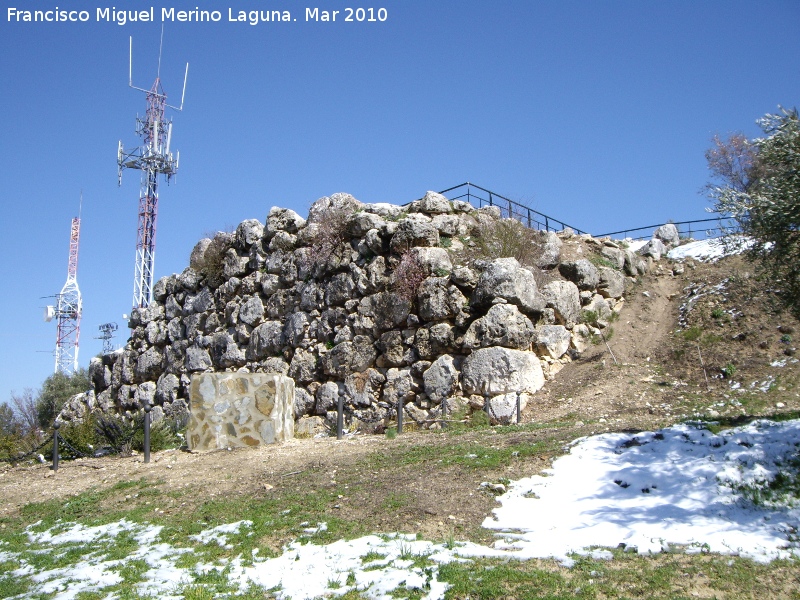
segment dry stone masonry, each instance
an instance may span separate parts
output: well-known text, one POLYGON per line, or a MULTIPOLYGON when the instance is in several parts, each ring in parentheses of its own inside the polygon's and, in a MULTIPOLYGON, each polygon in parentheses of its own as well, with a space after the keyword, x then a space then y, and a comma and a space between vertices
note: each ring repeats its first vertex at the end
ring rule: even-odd
POLYGON ((495 258, 480 249, 492 246, 495 228, 511 227, 495 207, 477 208, 429 191, 422 199, 405 206, 362 203, 346 193, 321 198, 312 205, 307 220, 288 208, 271 208, 264 224, 252 218, 243 222, 234 231, 197 242, 184 272, 159 279, 154 288, 154 301, 147 309, 135 309, 130 317, 131 338, 117 354, 91 360, 90 375, 94 388, 82 404, 135 412, 146 401, 156 405, 155 416, 186 414, 194 373, 278 374, 294 379, 293 414, 301 431, 312 431, 315 425, 334 422, 337 399, 342 394, 348 413, 374 429, 394 418, 398 402, 403 403, 408 417, 423 423, 446 411, 479 409, 488 395, 493 416, 502 421, 519 391, 524 405, 563 365, 576 357, 622 307, 626 286, 646 270, 665 244, 673 243, 669 226, 645 249, 651 259, 626 249, 625 244, 562 232, 528 232, 538 252, 521 262, 512 257, 495 258))
POLYGON ((294 437, 294 383, 291 378, 281 375, 238 373, 199 373, 192 377, 190 396, 191 400, 191 415, 189 419, 186 438, 190 451, 202 451, 277 443, 294 437))

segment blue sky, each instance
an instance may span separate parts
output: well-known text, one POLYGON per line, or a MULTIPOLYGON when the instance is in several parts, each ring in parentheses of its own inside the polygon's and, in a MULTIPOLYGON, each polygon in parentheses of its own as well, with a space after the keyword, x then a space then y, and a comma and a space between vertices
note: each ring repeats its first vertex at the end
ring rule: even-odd
POLYGON ((417 1, 380 0, 388 15, 386 22, 343 23, 347 2, 269 2, 266 8, 292 11, 293 23, 227 23, 228 11, 264 8, 261 2, 218 0, 187 3, 116 2, 117 8, 154 8, 158 23, 97 23, 96 10, 107 5, 85 0, 49 4, 19 0, 17 8, 89 10, 88 23, 9 23, 5 1, 0 19, 0 103, 5 119, 0 145, 3 247, 0 346, 0 402, 26 387, 37 387, 52 371, 56 324, 41 321, 42 297, 58 293, 66 279, 69 231, 83 189, 82 225, 78 281, 84 297, 80 365, 99 352, 98 325, 114 320, 121 324, 116 343, 123 344, 127 330, 121 316, 132 304, 139 174, 128 170, 117 188, 116 153, 118 139, 129 149, 138 144, 133 125, 145 107, 144 95, 127 88, 128 38, 133 35, 133 81, 150 88, 157 70, 161 8, 220 10, 221 23, 166 23, 160 76, 171 101, 179 102, 185 61, 190 63, 184 112, 174 115, 173 149, 181 150, 180 173, 170 186, 161 185, 155 270, 157 277, 184 270, 194 243, 209 232, 233 227, 248 217, 264 220, 271 206, 288 206, 302 214, 320 196, 345 190, 364 202, 404 202, 469 180, 590 232, 706 217, 707 202, 699 192, 708 177, 703 153, 715 133, 759 134, 755 119, 782 106, 799 105, 800 5, 796 0, 695 2, 417 1), (305 22, 305 7, 341 11, 336 23, 305 22))

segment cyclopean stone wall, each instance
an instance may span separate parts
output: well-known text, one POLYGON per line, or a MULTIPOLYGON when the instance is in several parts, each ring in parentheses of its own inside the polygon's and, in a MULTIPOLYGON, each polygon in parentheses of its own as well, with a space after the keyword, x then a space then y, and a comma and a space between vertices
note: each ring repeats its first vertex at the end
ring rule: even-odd
POLYGON ((183 272, 162 278, 154 285, 152 305, 132 311, 129 324, 131 337, 119 352, 93 359, 88 370, 93 388, 61 413, 66 421, 93 410, 133 413, 150 403, 154 417, 183 418, 187 414, 192 377, 198 373, 271 373, 294 379, 294 416, 301 427, 305 420, 336 422, 336 400, 343 395, 345 411, 363 423, 390 423, 400 402, 409 418, 424 423, 446 412, 480 410, 488 394, 490 413, 498 422, 510 419, 509 400, 521 392, 523 405, 568 362, 578 357, 622 309, 627 286, 649 269, 666 245, 675 244, 674 225, 659 228, 660 237, 636 254, 626 243, 565 232, 521 232, 519 222, 501 218, 499 207, 478 207, 431 192, 406 206, 363 203, 344 193, 322 198, 312 205, 307 220, 290 209, 272 207, 264 223, 249 218, 232 233, 221 233, 197 243, 183 272), (509 240, 517 242, 516 250, 504 247, 509 240))
POLYGON ((216 373, 200 373, 192 376, 190 396, 190 416, 187 434, 187 440, 190 451, 204 451, 236 447, 254 446, 284 441, 294 436, 294 381, 289 377, 274 374, 216 373))

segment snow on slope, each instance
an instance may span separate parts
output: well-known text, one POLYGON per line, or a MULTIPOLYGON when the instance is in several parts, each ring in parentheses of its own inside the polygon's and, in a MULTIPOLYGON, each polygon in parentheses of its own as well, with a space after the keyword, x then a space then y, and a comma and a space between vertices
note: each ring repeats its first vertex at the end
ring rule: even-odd
MULTIPOLYGON (((175 565, 180 556, 191 549, 158 542, 161 527, 122 521, 98 527, 58 525, 58 531, 28 532, 30 542, 59 553, 76 543, 91 543, 98 551, 79 557, 75 567, 38 571, 18 554, 0 549, 0 561, 21 560, 16 576, 30 575, 37 583, 35 590, 65 600, 118 582, 120 561, 108 559, 104 548, 112 548, 114 537, 124 532, 134 536, 138 546, 127 558, 145 560, 148 566, 138 592, 165 599, 182 597, 179 586, 192 582, 194 572, 228 569, 227 579, 244 590, 251 582, 278 590, 278 598, 311 599, 325 594, 340 595, 357 588, 369 598, 389 598, 400 586, 425 590, 425 599, 443 598, 447 584, 438 580, 438 564, 472 557, 555 558, 570 566, 573 554, 591 554, 597 558, 611 558, 611 552, 596 549, 625 545, 627 550, 648 553, 676 550, 740 555, 760 562, 800 556, 800 508, 795 501, 753 505, 746 491, 761 487, 800 458, 800 420, 779 423, 763 420, 716 434, 699 427, 679 425, 656 432, 603 434, 575 440, 567 454, 555 460, 546 476, 535 476, 514 482, 483 526, 499 531, 494 548, 461 542, 449 547, 402 534, 376 535, 324 545, 295 542, 288 545, 281 556, 264 560, 255 555, 252 565, 246 567, 240 557, 212 565, 199 565, 195 571, 175 565), (426 556, 432 566, 415 566, 414 556, 426 556), (383 557, 364 561, 366 555, 383 557)), ((227 546, 227 535, 253 526, 246 520, 207 530, 194 538, 204 543, 227 546)), ((325 527, 320 523, 311 533, 325 527)))

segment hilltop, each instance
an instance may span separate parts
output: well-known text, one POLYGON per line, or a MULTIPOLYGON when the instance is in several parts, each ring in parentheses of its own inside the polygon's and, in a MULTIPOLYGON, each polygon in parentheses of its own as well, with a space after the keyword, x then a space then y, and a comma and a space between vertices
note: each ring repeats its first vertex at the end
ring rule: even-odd
MULTIPOLYGON (((256 541, 264 553, 277 552, 316 520, 328 522, 329 530, 315 534, 318 543, 375 532, 401 531, 432 540, 467 540, 489 544, 494 536, 481 526, 509 481, 544 473, 573 440, 601 432, 641 432, 684 422, 704 422, 715 431, 763 417, 786 419, 800 416, 800 368, 794 356, 797 322, 774 307, 773 290, 755 277, 751 266, 735 255, 713 262, 662 260, 627 291, 625 305, 603 339, 588 345, 579 359, 570 361, 531 398, 523 414, 523 425, 454 424, 442 431, 410 431, 392 438, 382 435, 350 435, 340 442, 330 437, 303 438, 275 446, 194 455, 179 451, 158 452, 149 466, 140 457, 87 459, 65 462, 55 476, 43 465, 5 468, 0 483, 5 503, 1 522, 14 528, 51 513, 79 522, 97 515, 120 516, 194 529, 229 523, 257 509, 267 515, 289 511, 256 541)), ((588 571, 566 569, 548 561, 527 561, 504 579, 493 598, 520 593, 513 577, 555 577, 550 593, 564 593, 572 584, 585 586, 589 597, 615 597, 646 592, 648 596, 795 597, 798 582, 796 564, 778 561, 764 567, 746 560, 669 554, 644 559, 617 552, 611 570, 603 568, 605 587, 591 587, 588 571)), ((478 570, 496 568, 484 562, 478 570)))

